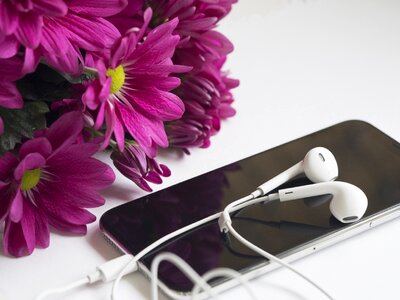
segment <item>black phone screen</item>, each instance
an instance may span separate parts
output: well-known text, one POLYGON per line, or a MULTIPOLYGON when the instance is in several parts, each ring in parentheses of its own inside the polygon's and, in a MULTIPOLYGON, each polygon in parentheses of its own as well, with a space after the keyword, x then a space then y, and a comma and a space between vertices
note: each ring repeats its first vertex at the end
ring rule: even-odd
MULTIPOLYGON (((319 146, 328 148, 335 155, 339 168, 339 180, 354 184, 359 187, 366 193, 369 203, 365 218, 400 204, 400 147, 398 143, 371 125, 361 121, 347 121, 223 167, 112 209, 103 215, 100 222, 102 229, 127 251, 135 254, 161 237, 184 226, 221 211, 229 203, 254 191, 256 187, 300 161, 311 148, 319 146)), ((270 253, 278 255, 351 225, 342 224, 330 214, 328 197, 317 197, 281 203, 275 202, 254 205, 243 209, 233 214, 233 226, 244 237, 270 253)), ((244 272, 267 261, 228 236, 221 236, 216 220, 198 228, 163 245, 143 258, 142 261, 150 270, 151 260, 157 253, 165 251, 173 252, 188 262, 200 275, 216 267, 227 267, 244 272)), ((168 263, 161 263, 158 277, 171 289, 182 292, 190 291, 193 285, 180 271, 168 263)), ((285 184, 286 187, 311 183, 305 178, 301 177, 285 184)))

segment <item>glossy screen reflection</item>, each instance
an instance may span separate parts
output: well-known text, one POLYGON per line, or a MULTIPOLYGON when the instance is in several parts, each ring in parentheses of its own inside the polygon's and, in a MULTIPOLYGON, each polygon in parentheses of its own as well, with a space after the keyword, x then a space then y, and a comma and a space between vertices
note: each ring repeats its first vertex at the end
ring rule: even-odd
MULTIPOLYGON (((134 254, 164 235, 193 222, 220 211, 229 203, 252 192, 257 186, 293 165, 302 159, 309 149, 318 146, 326 147, 334 153, 339 166, 339 180, 355 184, 366 193, 369 203, 365 218, 397 205, 400 201, 400 149, 397 143, 367 123, 356 121, 348 121, 216 170, 110 210, 101 219, 101 227, 127 251, 134 254)), ((348 226, 337 221, 329 211, 329 199, 325 196, 312 199, 308 199, 283 203, 274 202, 248 207, 234 214, 233 225, 244 237, 272 254, 281 254, 295 248, 348 226)), ((231 238, 221 236, 216 222, 212 222, 165 245, 156 251, 171 251, 182 257, 200 274, 217 267, 227 267, 239 270, 247 270, 266 261, 231 238)), ((178 270, 167 263, 162 263, 160 269, 160 279, 172 289, 179 291, 189 291, 193 286, 178 270)), ((297 178, 284 186, 296 186, 310 183, 306 178, 297 178)), ((150 266, 151 260, 156 253, 151 253, 144 258, 145 265, 150 266)))

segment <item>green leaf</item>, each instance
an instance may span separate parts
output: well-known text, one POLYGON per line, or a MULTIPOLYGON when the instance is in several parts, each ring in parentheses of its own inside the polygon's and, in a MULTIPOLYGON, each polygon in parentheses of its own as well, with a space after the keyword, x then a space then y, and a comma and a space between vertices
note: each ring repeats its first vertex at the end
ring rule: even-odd
POLYGON ((43 102, 26 102, 22 109, 10 109, 0 108, 0 116, 3 120, 4 124, 4 133, 0 137, 0 155, 7 151, 14 149, 17 144, 22 142, 22 138, 33 138, 33 130, 41 129, 46 127, 46 120, 45 115, 49 110, 47 104, 43 102))
POLYGON ((34 73, 29 74, 25 76, 21 79, 17 81, 17 87, 19 91, 23 98, 28 100, 35 101, 45 101, 49 102, 58 101, 72 96, 72 85, 60 74, 56 71, 45 65, 40 64, 34 73))

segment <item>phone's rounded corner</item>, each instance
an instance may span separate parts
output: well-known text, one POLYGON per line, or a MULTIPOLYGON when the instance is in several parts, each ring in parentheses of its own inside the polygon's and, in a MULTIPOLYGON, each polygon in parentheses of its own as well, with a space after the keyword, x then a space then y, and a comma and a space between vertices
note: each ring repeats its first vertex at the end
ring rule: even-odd
POLYGON ((356 119, 351 119, 340 122, 339 124, 344 125, 355 126, 353 125, 364 127, 376 127, 369 122, 363 119, 354 118, 356 119))
POLYGON ((100 231, 103 232, 105 231, 104 222, 106 221, 104 221, 107 216, 104 216, 109 212, 107 211, 100 216, 102 217, 100 217, 98 222, 100 231))
POLYGON ((103 233, 108 231, 108 226, 106 225, 110 223, 110 218, 115 215, 114 208, 112 208, 108 210, 101 215, 98 222, 100 231, 104 232, 103 233))

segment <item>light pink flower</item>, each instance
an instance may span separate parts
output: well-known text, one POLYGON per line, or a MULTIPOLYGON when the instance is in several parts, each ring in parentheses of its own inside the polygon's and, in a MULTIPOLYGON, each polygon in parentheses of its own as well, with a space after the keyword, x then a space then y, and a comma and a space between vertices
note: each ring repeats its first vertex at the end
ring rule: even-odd
POLYGON ((49 225, 61 231, 82 234, 86 234, 86 224, 93 222, 96 218, 84 208, 101 206, 105 201, 97 192, 111 185, 115 178, 113 171, 109 166, 93 158, 93 154, 97 152, 98 145, 91 143, 76 143, 83 129, 83 121, 80 112, 71 112, 62 116, 45 131, 43 135, 27 141, 20 148, 17 156, 9 152, 0 158, 0 220, 5 222, 4 243, 5 253, 17 256, 29 255, 37 247, 44 248, 49 245, 49 225))
POLYGON ((172 64, 171 58, 181 37, 172 34, 178 22, 177 18, 165 23, 150 31, 142 43, 142 38, 153 13, 149 9, 144 12, 144 26, 137 32, 131 31, 127 33, 113 46, 109 60, 98 59, 95 65, 99 74, 98 78, 89 85, 82 99, 87 108, 97 112, 95 128, 100 128, 105 121, 106 125, 106 133, 103 148, 107 146, 113 133, 121 152, 124 146, 124 132, 125 128, 150 157, 155 157, 157 146, 168 147, 168 142, 163 122, 180 118, 184 110, 183 102, 171 91, 180 85, 180 78, 170 76, 171 73, 180 73, 188 71, 192 68, 172 64))

